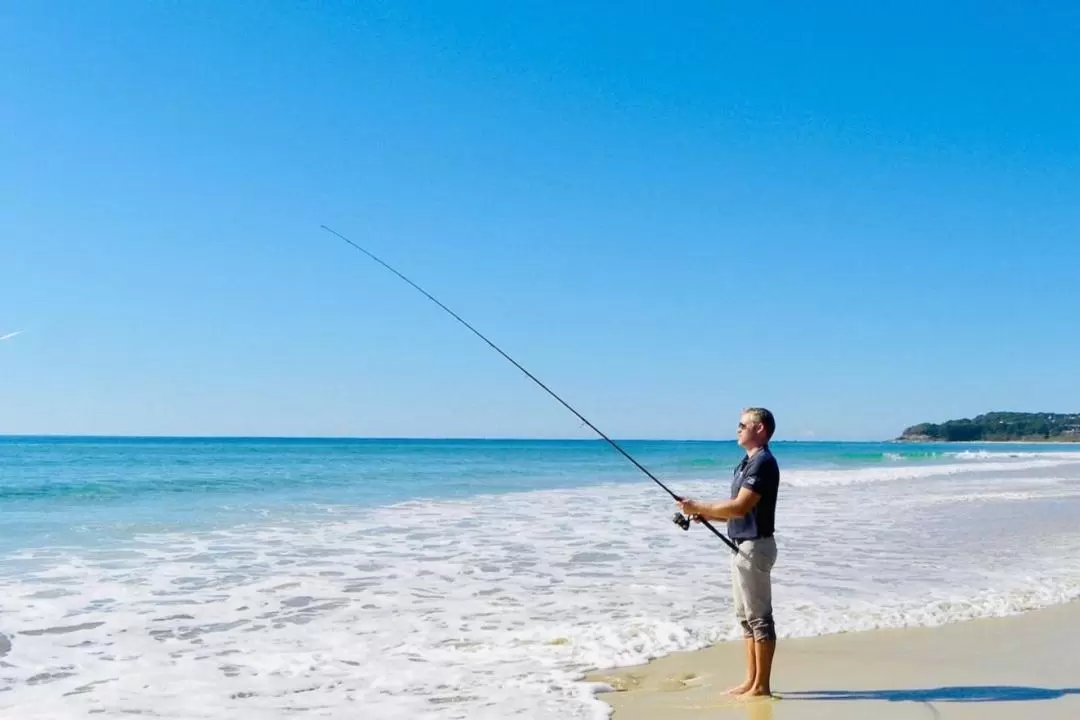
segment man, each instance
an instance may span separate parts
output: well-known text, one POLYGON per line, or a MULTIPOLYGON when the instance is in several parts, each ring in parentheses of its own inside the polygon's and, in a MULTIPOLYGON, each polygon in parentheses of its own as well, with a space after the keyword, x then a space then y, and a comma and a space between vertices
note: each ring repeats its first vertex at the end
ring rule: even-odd
POLYGON ((735 614, 743 630, 747 670, 746 681, 727 692, 738 695, 771 695, 770 678, 776 642, 776 636, 772 610, 771 570, 778 555, 774 535, 775 513, 779 482, 779 467, 768 445, 775 431, 774 415, 765 408, 748 408, 743 413, 737 428, 738 443, 747 453, 735 470, 729 500, 715 503, 707 503, 686 499, 677 504, 685 514, 699 520, 727 520, 727 534, 738 546, 739 552, 732 557, 732 577, 735 614))

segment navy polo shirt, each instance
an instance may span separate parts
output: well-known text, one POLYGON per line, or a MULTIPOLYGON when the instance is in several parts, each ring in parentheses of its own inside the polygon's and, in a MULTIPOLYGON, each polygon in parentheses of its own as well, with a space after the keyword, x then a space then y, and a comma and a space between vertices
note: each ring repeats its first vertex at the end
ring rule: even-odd
POLYGON ((747 515, 741 518, 733 518, 728 520, 727 528, 729 537, 733 540, 748 540, 769 537, 773 535, 775 528, 775 513, 779 482, 779 470, 777 461, 767 446, 757 451, 752 457, 744 457, 734 471, 731 492, 732 500, 737 496, 741 488, 745 487, 759 494, 760 499, 747 515))

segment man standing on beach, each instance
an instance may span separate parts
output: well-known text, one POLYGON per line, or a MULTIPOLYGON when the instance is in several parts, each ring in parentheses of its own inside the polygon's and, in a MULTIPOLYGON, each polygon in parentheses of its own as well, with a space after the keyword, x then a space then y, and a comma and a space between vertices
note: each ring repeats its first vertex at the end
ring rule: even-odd
POLYGON ((775 431, 775 418, 766 408, 746 408, 737 427, 737 440, 746 453, 734 472, 729 501, 708 503, 685 499, 677 504, 684 513, 697 519, 727 520, 727 535, 739 546, 739 552, 732 557, 732 578, 735 613, 743 631, 747 666, 747 677, 745 682, 729 690, 729 694, 748 695, 771 695, 770 678, 776 642, 776 636, 772 610, 771 571, 778 554, 774 536, 775 514, 779 482, 779 468, 768 444, 775 431))

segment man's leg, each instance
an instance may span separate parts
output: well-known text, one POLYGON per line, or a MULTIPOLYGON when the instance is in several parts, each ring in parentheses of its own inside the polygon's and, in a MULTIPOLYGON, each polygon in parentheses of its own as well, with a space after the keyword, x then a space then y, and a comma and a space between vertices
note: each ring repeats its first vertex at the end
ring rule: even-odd
POLYGON ((750 687, 745 694, 765 696, 771 694, 771 672, 776 646, 776 637, 772 611, 771 592, 771 571, 776 558, 776 544, 771 538, 752 542, 751 562, 747 563, 749 570, 745 575, 745 601, 747 620, 754 637, 755 675, 750 687))
POLYGON ((725 694, 732 695, 741 695, 750 692, 755 685, 757 673, 756 656, 756 644, 752 636, 744 639, 747 675, 744 682, 727 690, 725 694))
POLYGON ((756 674, 751 687, 745 694, 752 695, 771 695, 770 681, 772 664, 777 640, 773 638, 753 642, 753 650, 755 657, 756 674))
POLYGON ((732 694, 740 694, 748 692, 754 686, 758 672, 756 646, 753 636, 748 637, 744 637, 745 655, 745 661, 747 673, 746 680, 739 686, 732 691, 732 694))
POLYGON ((755 646, 753 634, 747 621, 743 574, 738 564, 738 556, 733 556, 732 563, 732 582, 733 598, 736 617, 743 631, 746 668, 746 678, 744 682, 729 689, 726 694, 735 695, 740 695, 747 692, 754 686, 757 673, 755 646))

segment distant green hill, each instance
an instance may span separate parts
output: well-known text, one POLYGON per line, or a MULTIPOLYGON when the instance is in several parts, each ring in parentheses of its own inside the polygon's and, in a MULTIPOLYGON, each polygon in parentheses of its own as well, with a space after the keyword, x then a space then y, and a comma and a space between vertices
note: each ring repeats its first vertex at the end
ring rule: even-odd
POLYGON ((923 423, 906 428, 898 439, 909 441, 1069 441, 1080 442, 1080 414, 999 412, 992 412, 969 419, 950 420, 940 424, 923 423))

